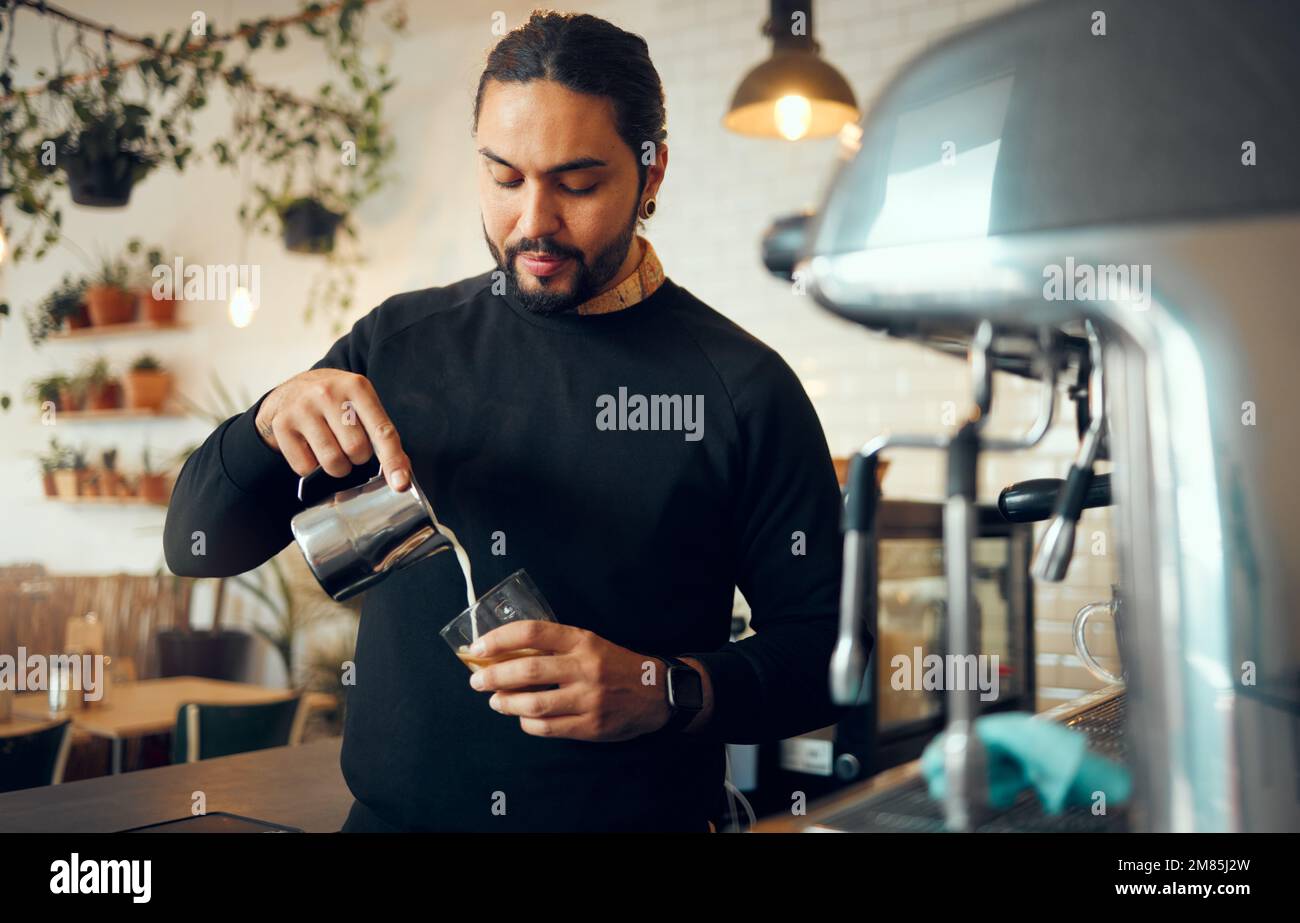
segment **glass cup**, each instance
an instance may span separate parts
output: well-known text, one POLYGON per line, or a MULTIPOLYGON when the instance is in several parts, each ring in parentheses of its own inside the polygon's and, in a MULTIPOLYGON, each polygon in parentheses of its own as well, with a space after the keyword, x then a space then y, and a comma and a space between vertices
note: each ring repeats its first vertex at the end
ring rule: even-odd
POLYGON ((474 673, 486 666, 506 660, 542 654, 539 650, 528 648, 516 650, 492 657, 476 657, 469 652, 469 646, 481 636, 498 627, 512 622, 526 620, 557 621, 551 608, 530 577, 522 569, 516 571, 481 596, 474 605, 464 610, 441 630, 440 634, 455 654, 474 673))

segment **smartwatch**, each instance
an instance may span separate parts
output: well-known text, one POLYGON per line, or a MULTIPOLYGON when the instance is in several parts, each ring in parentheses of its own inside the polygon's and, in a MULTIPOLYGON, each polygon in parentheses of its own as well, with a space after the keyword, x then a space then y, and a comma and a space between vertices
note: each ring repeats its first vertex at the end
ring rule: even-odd
POLYGON ((670 712, 668 722, 660 729, 663 734, 675 734, 688 726, 703 707, 703 682, 700 673, 693 667, 676 658, 665 656, 659 656, 667 665, 665 681, 666 694, 670 712))

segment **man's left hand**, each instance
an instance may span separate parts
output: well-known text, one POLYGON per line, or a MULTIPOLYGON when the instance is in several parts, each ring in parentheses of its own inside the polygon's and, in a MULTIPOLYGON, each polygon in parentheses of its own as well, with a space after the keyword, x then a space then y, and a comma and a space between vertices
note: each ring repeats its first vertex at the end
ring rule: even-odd
POLYGON ((540 620, 522 620, 503 625, 483 635, 479 640, 484 649, 474 655, 492 659, 528 647, 543 653, 501 661, 486 667, 471 675, 471 687, 493 693, 488 703, 501 714, 519 716, 521 730, 531 735, 597 741, 621 741, 659 730, 670 717, 665 688, 666 672, 664 661, 616 645, 585 629, 540 620))

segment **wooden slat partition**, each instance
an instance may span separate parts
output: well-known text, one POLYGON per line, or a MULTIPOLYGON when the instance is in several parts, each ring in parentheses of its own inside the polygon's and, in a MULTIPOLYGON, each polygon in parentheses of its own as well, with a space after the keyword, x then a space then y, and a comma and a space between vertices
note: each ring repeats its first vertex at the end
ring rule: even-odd
POLYGON ((0 653, 15 654, 20 645, 30 654, 62 653, 67 621, 95 611, 104 627, 104 653, 115 658, 131 658, 139 678, 157 677, 158 659, 155 640, 158 629, 189 626, 189 605, 193 580, 170 575, 152 576, 123 574, 101 575, 81 575, 25 573, 16 577, 0 568, 0 653))

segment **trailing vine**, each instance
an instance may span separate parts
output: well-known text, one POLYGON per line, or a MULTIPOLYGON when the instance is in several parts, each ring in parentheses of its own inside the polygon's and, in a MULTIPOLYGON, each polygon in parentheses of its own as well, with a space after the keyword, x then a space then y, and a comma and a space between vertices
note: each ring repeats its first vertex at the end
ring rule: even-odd
MULTIPOLYGON (((82 161, 111 164, 111 179, 125 180, 126 190, 166 164, 180 173, 201 155, 192 146, 193 115, 207 104, 210 86, 219 83, 230 93, 236 115, 230 139, 213 142, 210 150, 219 164, 238 169, 243 156, 251 157, 256 182, 239 204, 237 218, 249 232, 269 233, 291 204, 309 198, 336 213, 347 250, 326 253, 324 280, 313 285, 305 313, 308 321, 319 311, 337 316, 351 308, 356 266, 361 262, 354 216, 357 206, 382 187, 395 145, 383 122, 383 97, 395 86, 383 62, 371 67, 361 54, 367 8, 378 0, 341 0, 328 4, 307 1, 296 15, 240 22, 235 32, 221 35, 202 11, 188 14, 188 22, 157 37, 126 35, 35 0, 0 0, 0 191, 0 209, 10 202, 28 225, 11 240, 10 258, 18 262, 30 256, 38 260, 62 240, 63 213, 56 196, 82 161), (255 52, 286 48, 297 30, 321 44, 340 81, 326 80, 312 98, 303 98, 255 81, 249 61, 255 52), (19 6, 54 17, 55 74, 35 71, 42 84, 24 89, 14 87, 13 27, 19 6), (142 54, 128 62, 115 58, 113 42, 133 44, 142 54), (61 43, 59 22, 70 22, 76 31, 70 44, 61 43), (103 39, 102 53, 85 40, 96 31, 103 39)), ((400 5, 387 8, 386 25, 396 32, 405 28, 406 12, 400 5)))

